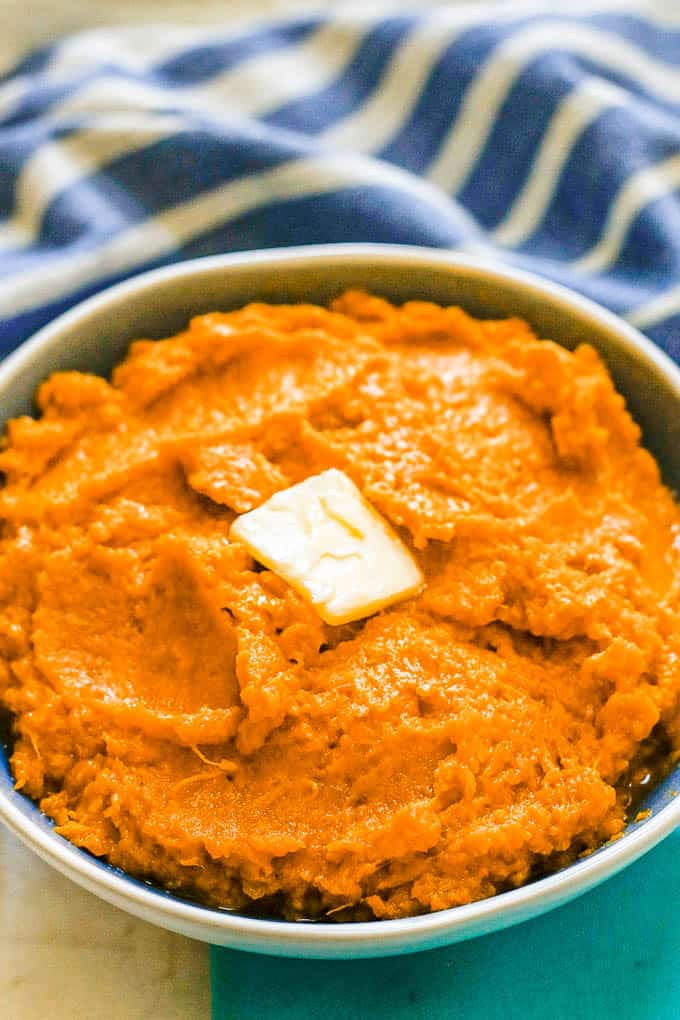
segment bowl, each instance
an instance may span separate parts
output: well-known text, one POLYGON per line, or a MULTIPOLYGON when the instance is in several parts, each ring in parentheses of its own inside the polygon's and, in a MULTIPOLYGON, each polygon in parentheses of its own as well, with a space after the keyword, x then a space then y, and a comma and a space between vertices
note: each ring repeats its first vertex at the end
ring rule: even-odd
MULTIPOLYGON (((158 338, 178 332, 191 316, 217 309, 229 310, 252 300, 325 302, 347 287, 365 286, 395 301, 416 298, 461 305, 475 316, 491 318, 518 315, 528 320, 539 334, 571 348, 586 339, 599 350, 642 429, 644 441, 660 463, 667 485, 680 490, 680 370, 645 337, 616 316, 560 286, 480 258, 421 248, 362 244, 304 247, 202 258, 146 273, 100 293, 53 321, 0 365, 0 409, 3 419, 30 412, 36 387, 54 370, 80 369, 106 374, 124 356, 130 341, 139 337, 158 338)), ((641 856, 680 824, 680 797, 674 800, 675 786, 680 787, 680 765, 640 806, 650 815, 629 825, 622 837, 558 872, 489 899, 417 917, 362 923, 290 922, 255 918, 199 905, 131 877, 62 839, 33 802, 14 790, 5 752, 0 748, 0 818, 28 846, 67 877, 111 903, 149 922, 210 943, 269 954, 316 958, 354 958, 391 955, 435 947, 497 930, 543 913, 586 891, 641 856)))

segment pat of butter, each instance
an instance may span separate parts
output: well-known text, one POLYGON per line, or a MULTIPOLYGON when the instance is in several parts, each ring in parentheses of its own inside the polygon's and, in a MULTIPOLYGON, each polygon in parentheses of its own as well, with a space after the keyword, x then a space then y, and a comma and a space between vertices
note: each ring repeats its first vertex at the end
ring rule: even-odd
POLYGON ((338 625, 366 617, 395 602, 410 597, 421 588, 424 578, 411 554, 381 515, 367 502, 353 482, 342 471, 330 469, 274 495, 258 508, 238 517, 232 525, 230 535, 245 545, 254 558, 286 580, 294 589, 309 600, 326 623, 338 625))

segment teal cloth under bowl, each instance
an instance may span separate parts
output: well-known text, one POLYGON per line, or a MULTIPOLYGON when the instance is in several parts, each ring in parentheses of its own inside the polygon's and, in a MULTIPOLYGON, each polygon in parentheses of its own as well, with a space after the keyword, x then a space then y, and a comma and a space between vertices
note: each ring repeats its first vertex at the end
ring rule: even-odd
POLYGON ((406 957, 353 961, 305 961, 267 958, 225 949, 212 949, 212 1020, 405 1020, 613 1020, 678 1020, 680 1009, 680 831, 627 870, 576 901, 521 926, 445 948, 406 957))

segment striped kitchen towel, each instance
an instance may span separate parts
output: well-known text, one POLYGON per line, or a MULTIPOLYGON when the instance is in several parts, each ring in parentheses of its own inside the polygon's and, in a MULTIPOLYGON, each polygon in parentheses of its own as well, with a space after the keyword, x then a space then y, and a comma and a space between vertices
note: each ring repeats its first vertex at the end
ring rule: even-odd
POLYGON ((209 253, 313 242, 354 241, 404 242, 484 253, 567 284, 627 317, 680 359, 680 6, 677 1, 576 3, 563 14, 547 14, 543 3, 477 4, 387 15, 348 8, 331 16, 307 16, 256 25, 198 29, 155 27, 98 30, 77 35, 31 55, 0 80, 0 353, 5 353, 60 311, 114 280, 175 260, 209 253))

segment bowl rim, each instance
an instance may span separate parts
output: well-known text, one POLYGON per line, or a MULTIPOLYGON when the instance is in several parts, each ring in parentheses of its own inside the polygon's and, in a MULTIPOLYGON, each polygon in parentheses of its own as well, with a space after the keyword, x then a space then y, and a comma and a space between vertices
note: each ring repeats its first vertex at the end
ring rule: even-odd
MULTIPOLYGON (((32 819, 18 804, 25 798, 2 780, 0 784, 0 819, 26 844, 65 875, 110 902, 157 924, 218 944, 282 955, 321 957, 373 956, 416 950, 496 930, 540 914, 592 888, 648 851, 680 824, 680 797, 671 799, 650 818, 635 825, 617 839, 569 867, 508 892, 441 911, 399 919, 349 923, 305 923, 256 918, 196 904, 146 885, 99 861, 32 819)), ((433 266, 456 275, 482 276, 485 280, 516 286, 564 311, 604 326, 627 353, 664 376, 680 402, 680 369, 652 342, 615 314, 561 285, 491 259, 452 251, 411 246, 361 243, 357 244, 315 245, 224 254, 188 260, 143 273, 102 290, 48 323, 0 364, 0 390, 6 390, 36 356, 59 346, 67 332, 94 311, 103 311, 125 299, 170 280, 246 267, 296 268, 308 264, 407 265, 433 266)))

